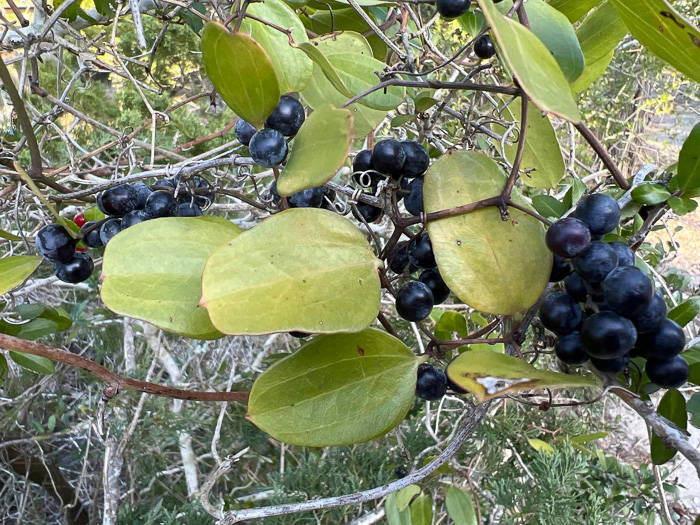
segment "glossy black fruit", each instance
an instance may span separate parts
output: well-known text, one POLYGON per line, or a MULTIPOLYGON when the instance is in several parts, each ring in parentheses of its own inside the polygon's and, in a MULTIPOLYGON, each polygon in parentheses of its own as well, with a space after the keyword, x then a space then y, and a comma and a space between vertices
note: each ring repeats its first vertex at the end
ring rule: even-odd
POLYGON ((427 231, 425 230, 409 242, 408 249, 408 256, 411 263, 417 267, 426 269, 435 268, 437 265, 432 248, 432 245, 427 231))
POLYGON ((368 171, 373 169, 371 162, 372 154, 372 150, 368 149, 364 149, 357 153, 353 161, 353 172, 361 172, 368 171))
POLYGON ((467 12, 471 4, 471 0, 437 0, 436 3, 437 10, 443 18, 456 18, 467 12))
POLYGON ((662 321, 659 328, 655 332, 644 334, 639 336, 636 344, 636 351, 643 357, 661 360, 669 359, 680 353, 685 348, 686 339, 682 327, 677 323, 667 318, 662 321))
POLYGON ((416 392, 416 396, 424 400, 433 401, 440 400, 446 394, 447 386, 447 378, 444 372, 435 366, 426 364, 421 364, 418 368, 417 375, 416 392))
POLYGON ((413 322, 420 321, 428 317, 431 312, 434 305, 434 300, 433 295, 429 287, 425 283, 414 281, 406 284, 398 291, 396 299, 396 309, 398 314, 404 319, 413 322))
POLYGON ((235 125, 234 130, 235 135, 237 140, 243 145, 248 146, 253 136, 257 131, 257 129, 245 120, 239 118, 235 125))
POLYGON ((90 221, 81 226, 82 242, 87 246, 93 248, 97 248, 103 246, 104 244, 101 239, 100 234, 100 227, 93 227, 100 222, 98 221, 90 221), (89 228, 91 230, 86 233, 89 228))
POLYGON ((585 282, 579 275, 574 273, 566 277, 564 281, 566 293, 572 297, 576 302, 585 303, 587 299, 588 293, 585 282))
POLYGON ((142 210, 145 206, 147 198, 151 194, 153 190, 143 183, 134 183, 133 186, 137 193, 137 202, 136 209, 142 210))
POLYGON ((618 266, 622 267, 627 266, 635 266, 635 255, 633 251, 627 245, 620 242, 611 242, 607 244, 609 244, 615 251, 618 256, 618 266))
POLYGON ((383 215, 383 211, 382 209, 366 203, 358 202, 355 206, 352 211, 354 217, 358 220, 362 222, 362 218, 366 223, 373 223, 379 221, 383 215))
POLYGON ((410 262, 408 254, 408 242, 403 242, 396 245, 388 259, 388 264, 391 271, 398 275, 403 273, 408 268, 410 273, 415 272, 418 268, 410 262))
POLYGON ((148 197, 144 211, 146 215, 149 219, 176 216, 178 209, 178 203, 174 196, 168 192, 164 191, 155 191, 148 197))
POLYGON ((598 283, 603 282, 610 272, 616 268, 618 263, 618 258, 615 250, 606 243, 599 241, 595 241, 590 243, 586 249, 573 259, 572 263, 575 271, 578 274, 586 281, 593 283, 598 283))
MULTIPOLYGON (((197 175, 192 178, 192 183, 195 189, 193 197, 194 203, 200 208, 205 209, 213 203, 216 195, 210 183, 203 177, 197 175)), ((188 199, 183 202, 191 202, 193 199, 188 199)))
POLYGON ((611 232, 617 228, 621 215, 621 211, 616 201, 611 197, 601 193, 587 196, 581 199, 578 204, 574 213, 575 217, 587 224, 592 235, 604 235, 611 232))
POLYGON ((419 277, 419 281, 427 285, 430 289, 433 295, 434 300, 434 304, 441 304, 449 297, 450 291, 449 287, 446 285, 437 268, 423 271, 419 277))
POLYGON ((92 258, 83 253, 76 252, 72 258, 65 262, 61 263, 54 263, 54 273, 60 280, 69 283, 78 283, 87 280, 91 275, 94 269, 94 264, 92 258))
POLYGON ((292 331, 288 333, 295 338, 303 338, 308 337, 312 334, 306 332, 296 331, 292 331))
POLYGON ((122 219, 121 228, 126 229, 136 224, 149 220, 149 218, 146 213, 142 210, 135 210, 125 215, 122 219))
POLYGON ((563 362, 568 365, 580 365, 585 363, 589 360, 589 356, 584 349, 580 341, 579 332, 572 332, 571 334, 563 335, 559 337, 554 349, 557 357, 563 362))
POLYGON ((539 315, 543 325, 548 329, 560 335, 569 334, 576 330, 580 323, 583 315, 583 312, 577 302, 569 295, 561 292, 557 292, 546 297, 539 311, 539 315))
POLYGON ((401 174, 406 178, 411 178, 423 175, 429 167, 430 159, 428 152, 420 143, 410 140, 405 140, 400 143, 405 155, 405 161, 401 170, 401 174))
POLYGON ((103 223, 100 229, 100 238, 103 244, 106 245, 110 239, 119 233, 122 229, 121 225, 122 221, 121 219, 113 218, 109 219, 103 223))
POLYGON ((625 354, 619 357, 611 359, 599 359, 591 357, 591 363, 599 372, 611 374, 615 374, 623 372, 628 367, 630 359, 630 354, 625 354))
POLYGON ((283 136, 290 137, 296 135, 305 120, 305 115, 303 106, 298 100, 288 95, 283 95, 280 99, 278 105, 265 122, 266 127, 279 131, 283 136))
POLYGON ((286 157, 288 150, 287 142, 282 134, 276 130, 267 128, 257 132, 252 138, 249 145, 249 152, 254 161, 260 166, 267 168, 275 167, 282 163, 286 157))
POLYGON ((549 282, 553 283, 562 281, 564 279, 572 273, 573 269, 572 265, 566 260, 562 258, 557 255, 553 255, 553 262, 552 269, 550 275, 549 282))
POLYGON ((678 355, 670 359, 664 360, 649 359, 645 366, 645 370, 650 380, 655 384, 662 388, 669 389, 675 389, 684 385, 689 380, 689 366, 686 360, 682 356, 678 355))
POLYGON ((661 293, 655 292, 649 305, 642 311, 631 318, 637 330, 638 334, 646 334, 654 332, 658 330, 666 318, 668 309, 661 293))
POLYGON ((392 175, 400 175, 406 159, 406 154, 399 141, 392 139, 387 139, 376 143, 372 152, 371 163, 375 170, 381 173, 392 175))
POLYGON ((410 193, 405 197, 404 204, 407 211, 414 216, 418 216, 424 212, 423 189, 423 177, 419 178, 416 178, 410 182, 408 188, 410 193))
POLYGON ((549 250, 563 258, 571 258, 576 256, 586 249, 590 242, 590 232, 585 224, 577 219, 571 217, 559 220, 550 226, 546 234, 546 243, 549 250))
POLYGON ((394 472, 395 476, 400 479, 405 477, 408 473, 407 469, 403 467, 395 467, 394 472))
POLYGON ((489 35, 484 35, 475 42, 474 47, 474 51, 475 55, 481 59, 488 59, 494 56, 496 52, 495 47, 489 35))
POLYGON ((64 227, 58 224, 51 224, 42 228, 37 234, 35 239, 36 247, 40 254, 45 258, 53 262, 65 262, 72 258, 74 253, 77 242, 64 227))
POLYGON ((136 209, 139 202, 139 193, 134 187, 128 184, 124 184, 105 190, 101 195, 101 205, 106 215, 121 217, 130 212, 136 209))
POLYGON ((287 198, 290 208, 305 208, 310 207, 317 208, 321 207, 323 200, 323 192, 320 186, 315 188, 307 189, 301 191, 287 198))
POLYGON ((197 204, 193 203, 183 203, 178 206, 178 210, 177 215, 179 217, 198 217, 203 215, 201 208, 197 204))
POLYGON ((654 285, 647 275, 636 267, 626 266, 616 268, 610 272, 603 282, 604 299, 613 311, 625 317, 630 318, 646 309, 650 305, 654 292, 654 285))
POLYGON ((631 321, 611 311, 602 311, 588 317, 584 322, 581 331, 581 343, 590 356, 599 359, 612 359, 620 357, 629 352, 635 344, 637 337, 636 329, 631 321))

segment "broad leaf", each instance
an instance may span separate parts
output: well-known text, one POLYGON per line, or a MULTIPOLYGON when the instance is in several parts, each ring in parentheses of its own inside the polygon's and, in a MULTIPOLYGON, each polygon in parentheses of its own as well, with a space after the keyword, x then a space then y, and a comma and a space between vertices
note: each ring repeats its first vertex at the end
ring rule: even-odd
POLYGON ((501 51, 501 56, 515 76, 523 90, 542 111, 549 112, 575 123, 580 122, 580 115, 567 79, 554 58, 544 44, 532 32, 516 21, 505 17, 499 11, 497 5, 490 0, 479 0, 479 4, 489 24, 501 51))
POLYGON ((587 64, 582 74, 571 86, 572 90, 575 94, 579 94, 587 89, 604 73, 611 62, 614 55, 614 50, 609 52, 606 56, 592 63, 587 62, 587 64))
POLYGON ((533 206, 537 212, 545 217, 552 218, 559 218, 568 210, 564 203, 552 196, 548 195, 537 195, 532 198, 533 206))
POLYGON ((202 33, 201 46, 204 65, 209 78, 226 104, 239 116, 257 128, 261 128, 265 120, 280 102, 280 88, 278 78, 270 58, 263 48, 248 35, 240 31, 235 35, 231 33, 221 24, 214 22, 206 23, 202 33))
MULTIPOLYGON (((328 10, 318 10, 308 19, 312 30, 317 34, 324 35, 336 31, 353 31, 359 34, 370 29, 369 25, 365 21, 352 7, 345 9, 334 9, 332 12, 328 10)), ((385 60, 388 52, 388 48, 381 38, 374 34, 366 38, 370 46, 374 57, 380 60, 385 60)))
POLYGON ((205 306, 215 327, 226 334, 264 334, 274 332, 301 331, 313 333, 353 332, 363 330, 376 318, 380 304, 380 284, 377 270, 381 263, 375 256, 361 231, 344 218, 332 212, 320 209, 289 209, 271 217, 215 251, 208 260, 203 275, 201 304, 205 306))
POLYGON ((222 336, 211 323, 205 309, 198 306, 201 295, 202 274, 206 260, 215 249, 238 235, 241 230, 231 222, 217 217, 202 217, 198 218, 162 218, 138 224, 120 233, 111 240, 105 250, 102 274, 103 281, 101 292, 102 299, 108 308, 117 313, 149 322, 164 330, 199 339, 214 339, 222 336))
POLYGON ((676 197, 672 197, 668 199, 668 203, 675 214, 679 215, 683 215, 694 212, 698 207, 698 203, 696 200, 689 198, 676 197))
POLYGON ((700 82, 700 31, 690 22, 683 17, 664 0, 610 0, 633 36, 653 53, 696 82, 700 82))
POLYGON ((10 358, 16 363, 22 367, 36 373, 47 375, 55 373, 55 368, 53 362, 43 357, 13 351, 9 351, 10 358))
POLYGON ((21 325, 18 337, 29 340, 36 340, 42 337, 55 333, 59 331, 59 327, 57 323, 49 319, 41 318, 31 320, 30 322, 21 325))
POLYGON ((598 4, 602 0, 551 0, 549 4, 564 14, 568 18, 571 23, 575 23, 598 4))
MULTIPOLYGON (((536 188, 555 188, 565 174, 566 168, 555 132, 548 116, 540 111, 538 107, 529 102, 526 139, 521 166, 522 174, 521 181, 528 186, 536 188)), ((507 120, 520 121, 521 100, 519 96, 504 109, 504 116, 507 120)), ((506 145, 505 150, 506 156, 511 163, 515 160, 518 145, 515 141, 512 145, 506 145)))
POLYGON ((11 241, 20 241, 21 237, 15 235, 8 232, 4 230, 0 229, 0 239, 3 239, 11 241))
POLYGON ((533 449, 539 452, 549 455, 554 453, 554 448, 548 443, 542 440, 538 439, 531 438, 527 438, 528 442, 533 449))
POLYGON ((292 150, 286 165, 277 183, 277 191, 282 196, 290 196, 302 190, 319 186, 332 179, 343 164, 352 146, 353 115, 349 109, 336 109, 328 104, 316 109, 304 123, 294 140, 292 150))
MULTIPOLYGON (((659 403, 657 410, 658 413, 684 430, 687 428, 687 421, 686 402, 683 394, 674 389, 668 390, 659 403)), ((659 437, 652 432, 650 447, 651 447, 651 456, 652 462, 656 465, 660 465, 669 461, 676 455, 677 451, 672 448, 667 448, 659 437)))
POLYGON ((0 259, 0 295, 3 295, 22 283, 32 274, 42 261, 42 258, 38 256, 31 256, 21 255, 19 256, 13 256, 0 259))
POLYGON ((469 333, 467 326, 465 317, 460 313, 452 311, 445 311, 437 321, 434 332, 436 337, 441 340, 452 340, 455 332, 460 338, 466 338, 469 333))
POLYGON ((406 487, 396 492, 396 504, 397 508, 400 512, 407 508, 411 502, 415 497, 421 493, 421 488, 417 485, 413 484, 406 487))
MULTIPOLYGON (((310 81, 314 64, 304 52, 290 45, 288 36, 281 32, 262 23, 246 17, 241 26, 241 30, 249 34, 265 51, 269 57, 278 79, 281 93, 298 92, 304 89, 310 81)), ((259 18, 283 28, 292 30, 292 37, 296 43, 308 42, 305 28, 296 13, 286 4, 280 0, 268 0, 249 4, 246 12, 259 18)))
POLYGON ((453 521, 455 525, 478 525, 477 515, 475 509, 471 496, 452 484, 447 491, 445 502, 449 516, 453 521))
POLYGON ((474 350, 461 354, 448 365, 447 372, 449 379, 457 385, 476 395, 480 402, 509 393, 527 390, 549 388, 598 387, 600 382, 593 376, 586 377, 541 370, 518 358, 488 350, 474 350))
MULTIPOLYGON (((352 53, 336 53, 327 58, 334 67, 353 95, 359 94, 378 84, 380 80, 375 72, 381 72, 386 65, 369 55, 352 53)), ((405 88, 397 86, 391 86, 374 92, 359 99, 358 103, 376 110, 392 110, 402 103, 405 95, 405 88)))
POLYGON ((399 340, 380 330, 369 329, 356 334, 342 334, 317 336, 295 353, 273 365, 256 380, 250 394, 247 417, 258 427, 280 441, 291 444, 310 446, 336 446, 362 442, 381 436, 400 423, 413 402, 417 369, 420 360, 399 340))
POLYGON ((397 506, 397 493, 388 494, 385 504, 385 513, 387 525, 412 525, 412 522, 410 509, 406 508, 401 511, 400 512, 397 506))
MULTIPOLYGON (((503 221, 498 209, 492 207, 465 214, 429 222, 428 229, 441 275, 452 291, 463 301, 478 311, 495 314, 510 314, 527 309, 535 303, 548 283, 552 258, 544 242, 544 229, 538 220, 516 209, 509 209, 509 220, 503 221)), ((464 205, 497 195, 503 190, 507 179, 498 165, 491 159, 481 153, 464 151, 452 151, 444 155, 432 165, 425 177, 424 188, 425 209, 428 213, 464 205)), ((512 198, 524 207, 528 204, 514 191, 512 198)))
POLYGON ((671 184, 673 188, 683 191, 691 191, 700 188, 700 122, 694 126, 688 137, 684 142, 679 157, 677 174, 672 179, 671 184))
POLYGON ((680 325, 685 326, 691 322, 700 312, 700 297, 694 297, 675 307, 668 312, 668 318, 674 321, 680 325))
POLYGON ((636 202, 646 205, 653 205, 665 202, 670 196, 670 192, 663 186, 660 184, 646 183, 638 186, 631 192, 632 199, 636 202))
POLYGON ((429 495, 422 493, 411 503, 410 508, 411 521, 412 525, 431 525, 432 521, 432 501, 429 495))
POLYGON ((687 403, 686 409, 690 416, 690 422, 692 426, 696 428, 700 428, 700 393, 694 393, 687 403))

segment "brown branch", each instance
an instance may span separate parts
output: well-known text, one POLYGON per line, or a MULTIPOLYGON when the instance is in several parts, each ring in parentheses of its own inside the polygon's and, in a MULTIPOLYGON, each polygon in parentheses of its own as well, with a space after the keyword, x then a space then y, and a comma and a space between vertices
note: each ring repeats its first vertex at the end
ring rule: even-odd
POLYGON ((4 334, 0 334, 0 348, 38 356, 79 368, 99 378, 109 386, 116 389, 136 391, 176 399, 200 401, 247 401, 249 394, 245 392, 205 392, 179 389, 139 380, 122 376, 87 358, 59 349, 35 342, 22 339, 4 334))
POLYGON ((192 140, 186 143, 182 144, 178 146, 173 149, 174 152, 181 152, 189 149, 196 145, 218 138, 223 136, 234 127, 238 119, 237 117, 230 122, 221 130, 212 134, 192 140))
POLYGON ((583 123, 575 124, 576 128, 588 143, 594 150, 603 163, 615 180, 619 187, 625 190, 630 189, 630 184, 625 178, 608 152, 592 131, 583 123))
POLYGON ((524 153, 526 138, 528 115, 528 97, 523 93, 521 96, 521 118, 520 131, 518 140, 518 144, 510 175, 502 193, 503 199, 509 199, 518 177, 520 167, 524 153))

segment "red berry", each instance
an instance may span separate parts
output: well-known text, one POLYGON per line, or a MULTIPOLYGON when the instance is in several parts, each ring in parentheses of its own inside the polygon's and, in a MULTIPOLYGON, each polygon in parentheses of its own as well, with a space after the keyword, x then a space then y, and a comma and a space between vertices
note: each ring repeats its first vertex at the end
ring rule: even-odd
POLYGON ((87 251, 86 247, 81 244, 83 243, 81 243, 77 245, 75 250, 78 252, 83 252, 83 253, 87 251))
POLYGON ((79 213, 74 217, 73 222, 79 227, 81 227, 87 222, 83 213, 79 213))

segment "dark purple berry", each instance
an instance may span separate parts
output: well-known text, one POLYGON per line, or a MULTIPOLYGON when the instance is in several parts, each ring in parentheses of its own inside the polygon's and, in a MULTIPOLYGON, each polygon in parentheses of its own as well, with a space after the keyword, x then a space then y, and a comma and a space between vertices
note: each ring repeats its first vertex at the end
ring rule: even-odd
POLYGON ((450 19, 459 17, 467 12, 471 4, 471 0, 436 0, 436 7, 438 12, 442 17, 450 19))
POLYGON ((667 306, 660 292, 655 292, 649 305, 642 311, 631 318, 637 330, 638 334, 646 334, 657 331, 661 326, 665 319, 668 311, 667 306))
POLYGON ((557 292, 546 297, 539 311, 540 319, 546 328, 560 335, 568 334, 576 330, 580 323, 583 315, 583 312, 577 302, 570 296, 561 292, 557 292))
POLYGON ((574 269, 584 280, 593 283, 598 283, 603 282, 610 272, 616 268, 618 263, 618 258, 615 250, 606 243, 599 241, 594 241, 576 257, 572 261, 574 269))
POLYGON ((564 279, 572 273, 573 269, 572 265, 566 260, 562 258, 557 255, 553 255, 553 262, 552 269, 550 275, 549 282, 553 283, 562 281, 564 279))
POLYGON ((434 305, 434 299, 430 288, 422 282, 413 281, 406 284, 398 291, 396 298, 396 309, 399 316, 408 321, 415 322, 423 320, 429 316, 434 305))
POLYGON ((78 283, 87 280, 91 275, 94 269, 94 264, 92 259, 87 254, 77 252, 72 258, 65 262, 61 263, 54 263, 54 273, 60 280, 69 283, 78 283))
POLYGON ((689 379, 689 366, 686 360, 682 356, 678 355, 668 360, 663 360, 649 359, 644 367, 650 381, 662 388, 669 389, 681 388, 689 379))
POLYGON ((430 161, 429 155, 426 149, 418 142, 410 140, 405 140, 400 143, 405 155, 405 160, 400 174, 407 178, 412 178, 421 176, 427 171, 430 161))
POLYGON ((266 127, 276 130, 286 137, 290 137, 296 135, 305 120, 305 115, 303 106, 298 100, 288 95, 283 95, 280 99, 278 105, 265 122, 266 127))
POLYGON ((37 234, 35 239, 36 247, 40 254, 45 258, 53 262, 65 262, 72 258, 76 248, 77 242, 62 225, 56 224, 51 224, 42 228, 37 234))
POLYGON ((193 203, 183 203, 178 206, 178 210, 177 215, 179 217, 198 217, 203 215, 201 208, 197 204, 193 203))
POLYGON ((605 194, 599 193, 583 197, 579 202, 575 211, 575 217, 587 224, 592 235, 604 235, 615 230, 619 223, 621 215, 621 211, 617 202, 613 198, 605 194))
POLYGON ((382 208, 376 207, 370 204, 358 202, 352 210, 354 217, 361 222, 363 222, 363 220, 368 223, 374 223, 379 221, 382 217, 384 212, 383 212, 382 208))
POLYGON ((572 332, 571 334, 563 335, 559 337, 554 349, 557 357, 565 364, 574 366, 577 365, 581 365, 587 362, 589 358, 580 341, 579 332, 572 332))
POLYGON ((314 187, 316 188, 306 189, 301 191, 287 198, 290 208, 306 208, 310 207, 315 208, 320 208, 323 203, 323 191, 321 187, 314 187))
POLYGON ((239 118, 236 123, 234 128, 234 132, 237 140, 243 145, 248 146, 253 136, 257 131, 257 129, 246 121, 239 118))
POLYGON ((400 142, 394 139, 388 139, 376 143, 372 152, 371 163, 375 170, 381 173, 398 176, 400 174, 406 159, 406 155, 402 147, 400 142))
POLYGON ((633 251, 627 245, 620 242, 611 242, 607 244, 609 244, 615 251, 618 256, 618 266, 622 267, 629 266, 635 266, 635 255, 633 251))
POLYGON ((136 209, 139 202, 139 193, 134 187, 128 184, 124 184, 119 186, 113 187, 106 190, 101 194, 101 205, 103 210, 106 215, 121 217, 130 212, 136 209))
POLYGON ((602 311, 587 318, 584 322, 581 331, 581 343, 590 356, 599 359, 612 359, 620 357, 629 352, 635 344, 637 337, 636 330, 632 322, 611 311, 602 311))
POLYGON ((277 130, 267 128, 257 132, 252 138, 249 145, 249 153, 255 162, 262 167, 269 168, 277 166, 283 162, 286 157, 288 150, 288 145, 283 135, 277 130))
POLYGON ((408 186, 409 194, 405 197, 404 204, 409 213, 414 216, 418 216, 424 212, 423 189, 423 178, 415 178, 408 186))
POLYGON ((630 354, 625 354, 619 357, 611 359, 599 359, 591 357, 591 363, 595 368, 597 370, 602 373, 613 374, 621 373, 628 367, 630 359, 630 354))
POLYGON ((119 233, 122 229, 121 225, 122 221, 121 219, 113 218, 105 221, 102 225, 100 229, 100 237, 103 244, 106 245, 110 239, 119 233))
POLYGON ((419 281, 428 286, 433 294, 434 304, 442 304, 449 296, 451 291, 442 278, 437 268, 423 271, 419 277, 419 281))
POLYGON ((612 310, 622 316, 630 318, 646 309, 650 305, 654 291, 653 283, 645 273, 633 266, 617 267, 610 272, 603 282, 604 300, 612 310))
POLYGON ((549 250, 563 258, 571 258, 576 256, 588 247, 590 240, 590 232, 585 224, 577 219, 571 217, 559 220, 550 226, 546 234, 546 243, 549 250))
POLYGON ((644 334, 639 336, 636 345, 636 349, 639 355, 648 358, 660 360, 664 360, 669 359, 682 352, 685 346, 686 340, 682 327, 677 323, 669 319, 664 319, 657 330, 651 333, 644 334))
POLYGON ((426 364, 420 364, 417 373, 416 392, 416 396, 422 399, 430 401, 435 401, 439 400, 446 394, 447 388, 447 378, 444 372, 435 366, 426 364))
POLYGON ((146 215, 149 219, 176 216, 178 209, 178 203, 173 195, 166 191, 155 191, 148 197, 144 211, 146 215))
POLYGON ((474 47, 474 52, 477 57, 484 60, 492 58, 495 54, 496 50, 491 38, 489 35, 483 35, 475 42, 474 47))
POLYGON ((100 227, 96 226, 100 221, 90 221, 86 223, 81 228, 82 239, 80 240, 87 246, 93 248, 97 248, 103 246, 104 244, 101 239, 100 234, 100 227), (89 232, 86 230, 90 230, 89 232))
POLYGON ((142 210, 135 210, 128 213, 122 218, 121 229, 126 229, 134 225, 145 221, 149 219, 146 213, 142 210))

